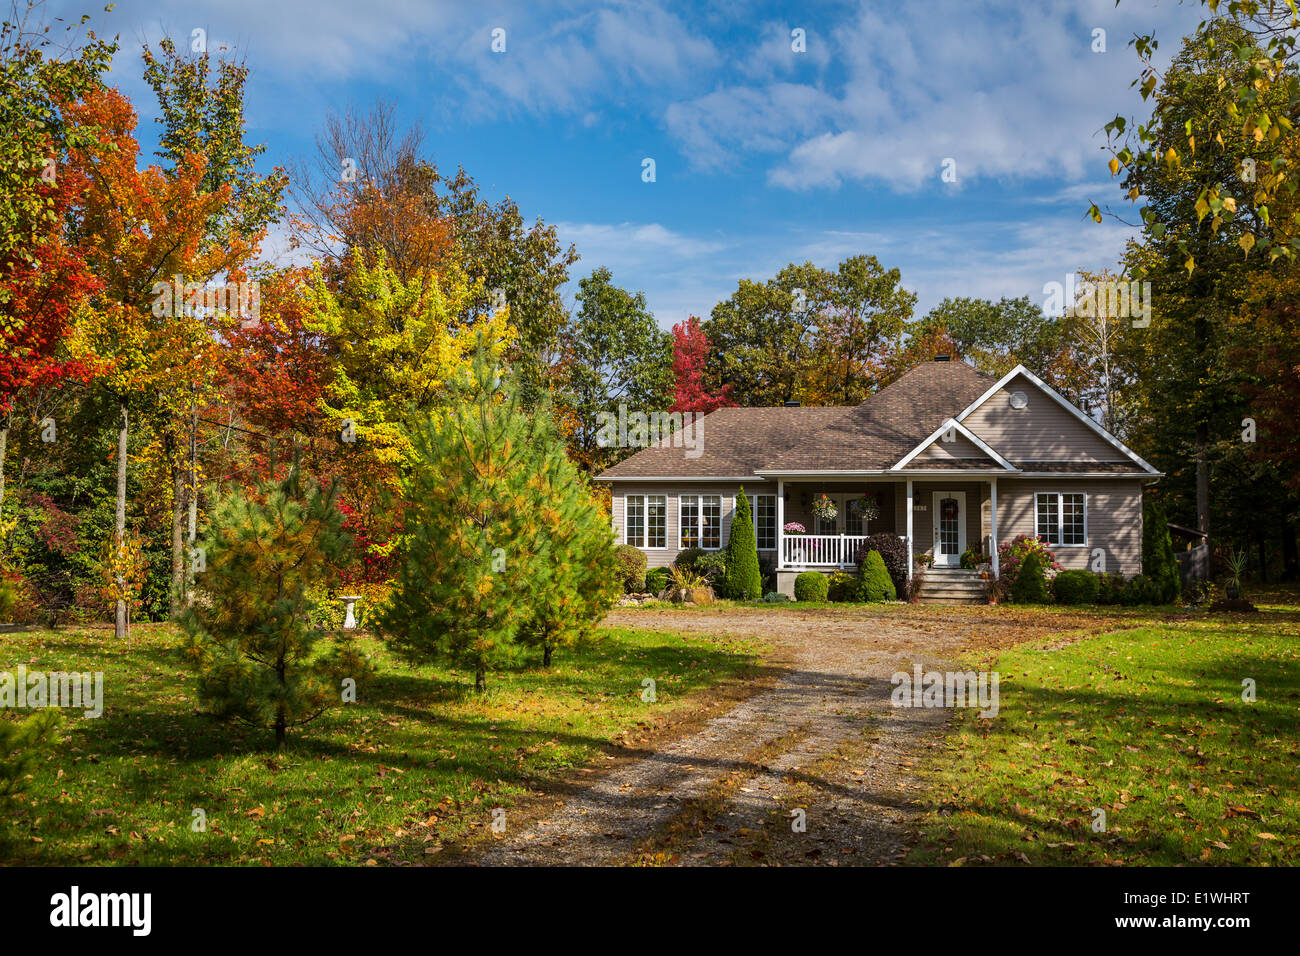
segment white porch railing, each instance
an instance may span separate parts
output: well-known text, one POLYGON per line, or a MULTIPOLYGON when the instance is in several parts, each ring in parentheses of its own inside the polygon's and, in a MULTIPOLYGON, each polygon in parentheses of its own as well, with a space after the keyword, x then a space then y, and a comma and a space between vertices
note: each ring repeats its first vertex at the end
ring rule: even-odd
POLYGON ((783 544, 780 566, 788 568, 809 567, 840 567, 854 565, 858 552, 867 536, 855 535, 787 535, 783 535, 783 544))

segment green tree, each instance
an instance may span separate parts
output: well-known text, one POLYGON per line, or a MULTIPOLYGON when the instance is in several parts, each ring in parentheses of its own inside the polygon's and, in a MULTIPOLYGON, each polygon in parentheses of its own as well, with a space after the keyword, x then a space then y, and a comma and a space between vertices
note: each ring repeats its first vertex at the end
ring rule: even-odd
MULTIPOLYGON (((1191 192, 1198 224, 1207 222, 1211 234, 1233 219, 1241 200, 1235 182, 1245 179, 1245 159, 1253 160, 1249 175, 1251 201, 1269 227, 1242 246, 1269 253, 1270 261, 1282 257, 1295 261, 1300 248, 1300 205, 1296 201, 1294 104, 1300 99, 1300 77, 1295 69, 1300 10, 1292 1, 1235 0, 1225 6, 1220 0, 1198 0, 1210 13, 1183 46, 1208 51, 1219 67, 1213 74, 1216 105, 1206 108, 1203 102, 1190 121, 1184 109, 1188 102, 1156 96, 1151 120, 1144 124, 1117 115, 1105 125, 1111 175, 1125 174, 1124 186, 1128 200, 1135 203, 1150 194, 1147 187, 1201 152, 1224 150, 1245 138, 1246 150, 1233 152, 1239 162, 1237 179, 1200 179, 1191 192)), ((1171 75, 1187 65, 1176 58, 1162 76, 1157 66, 1158 41, 1149 33, 1130 40, 1142 66, 1134 84, 1146 101, 1159 89, 1169 89, 1171 75)), ((1189 275, 1201 266, 1200 250, 1189 234, 1172 240, 1189 275)), ((1154 205, 1137 209, 1148 228, 1163 223, 1154 205)), ((1087 213, 1097 223, 1103 222, 1102 209, 1094 202, 1087 213)))
MULTIPOLYGON (((1251 75, 1254 41, 1237 23, 1215 19, 1186 41, 1156 90, 1152 118, 1139 136, 1170 159, 1158 166, 1129 170, 1121 185, 1146 197, 1142 243, 1131 244, 1124 259, 1129 274, 1149 282, 1155 297, 1151 327, 1125 334, 1116 356, 1136 385, 1133 439, 1168 476, 1164 484, 1172 513, 1212 538, 1212 502, 1235 492, 1220 481, 1212 494, 1216 465, 1240 435, 1240 422, 1249 412, 1246 401, 1249 370, 1242 367, 1241 330, 1232 320, 1259 276, 1278 268, 1249 253, 1271 235, 1275 225, 1258 186, 1242 177, 1242 157, 1248 157, 1264 170, 1291 138, 1258 137, 1227 120, 1237 108, 1233 90, 1251 75), (1179 151, 1190 129, 1197 145, 1195 151, 1179 151), (1206 200, 1207 189, 1216 195, 1212 203, 1206 200)), ((1265 84, 1259 98, 1269 100, 1282 95, 1283 86, 1265 84)))
POLYGON ((316 648, 324 632, 309 623, 317 602, 310 595, 330 585, 346 557, 352 539, 343 530, 334 489, 302 484, 296 463, 283 484, 262 486, 257 493, 212 494, 213 509, 198 550, 207 568, 198 576, 198 598, 181 616, 184 655, 198 674, 198 696, 208 711, 218 718, 236 720, 258 728, 274 728, 277 748, 284 746, 288 729, 311 721, 344 696, 342 682, 347 677, 360 681, 366 676, 364 663, 353 651, 340 647, 323 657, 316 648))
POLYGON ((1145 504, 1144 522, 1143 526, 1142 573, 1150 583, 1157 603, 1168 604, 1176 600, 1181 592, 1181 582, 1164 508, 1154 500, 1148 499, 1145 504))
POLYGON ((331 276, 350 265, 355 251, 375 253, 382 249, 403 283, 410 280, 415 270, 438 266, 450 246, 450 257, 467 277, 470 292, 459 313, 460 324, 470 324, 481 314, 507 305, 518 332, 507 356, 522 385, 524 405, 529 408, 549 386, 551 367, 560 353, 560 337, 567 319, 560 293, 578 256, 574 245, 562 246, 555 227, 539 219, 526 223, 515 201, 507 195, 494 203, 483 196, 476 181, 463 169, 448 177, 425 156, 425 131, 419 124, 400 130, 394 103, 377 101, 369 110, 328 115, 319 137, 313 164, 296 163, 291 174, 297 209, 293 222, 296 237, 322 260, 332 264, 331 276), (350 179, 340 175, 351 166, 350 179))
POLYGON ((456 399, 443 413, 428 417, 412 429, 413 463, 402 483, 405 529, 394 589, 378 627, 400 655, 415 662, 438 657, 474 672, 476 690, 485 690, 487 672, 509 658, 517 631, 528 619, 540 584, 545 578, 548 507, 539 507, 541 451, 549 454, 546 424, 524 411, 516 382, 503 382, 495 360, 483 341, 456 399))
POLYGON ((554 650, 562 646, 571 646, 588 636, 622 592, 619 563, 614 550, 615 536, 607 515, 593 495, 586 478, 566 456, 562 440, 545 411, 533 411, 540 419, 534 449, 538 458, 531 505, 542 519, 543 535, 537 546, 542 559, 533 597, 517 636, 520 643, 542 648, 544 668, 550 666, 554 650))
POLYGON ((875 257, 858 255, 844 260, 833 270, 821 269, 812 263, 790 264, 764 283, 744 278, 730 297, 715 306, 704 329, 712 346, 707 369, 708 385, 714 392, 731 385, 731 396, 740 406, 768 406, 798 400, 813 404, 856 404, 879 386, 880 358, 897 344, 914 305, 916 295, 901 288, 899 270, 886 270, 875 257))
POLYGON ((62 158, 69 147, 94 142, 95 130, 69 125, 63 107, 99 85, 103 74, 107 72, 118 45, 100 40, 89 30, 83 39, 73 32, 92 19, 88 14, 66 27, 67 43, 60 46, 42 21, 39 0, 19 0, 0 26, 0 129, 5 133, 0 139, 0 267, 7 268, 30 261, 35 254, 35 240, 58 217, 49 186, 63 174, 62 158))
POLYGON ((736 501, 726 553, 726 566, 725 583, 727 596, 738 599, 755 600, 762 598, 762 581, 758 558, 750 504, 742 485, 736 497, 736 501))
POLYGON ((578 309, 571 326, 563 360, 564 376, 563 401, 571 415, 571 435, 576 457, 596 470, 618 457, 618 449, 601 449, 598 440, 598 413, 617 413, 618 404, 625 401, 633 411, 667 410, 672 400, 672 336, 659 328, 642 292, 631 293, 614 284, 610 270, 601 267, 579 282, 578 309))
POLYGON ((256 172, 255 161, 267 146, 245 143, 244 96, 247 66, 232 59, 218 59, 214 83, 212 55, 206 50, 194 56, 179 55, 171 38, 163 38, 157 55, 145 44, 142 54, 145 65, 144 78, 157 96, 162 115, 156 120, 162 127, 156 156, 169 162, 171 170, 179 167, 190 153, 201 155, 206 161, 202 192, 215 193, 229 183, 233 202, 213 215, 207 233, 214 242, 231 235, 258 238, 269 224, 277 219, 287 179, 280 168, 265 176, 256 172))
MULTIPOLYGON (((166 161, 168 174, 174 178, 193 155, 203 158, 203 174, 196 187, 200 193, 227 197, 208 215, 200 245, 205 248, 230 246, 234 242, 260 243, 269 224, 278 218, 286 179, 280 168, 265 177, 256 171, 255 160, 267 147, 245 143, 244 91, 248 67, 232 59, 219 59, 214 82, 212 55, 206 50, 194 56, 179 55, 171 38, 163 38, 157 55, 147 45, 143 46, 144 78, 156 95, 161 112, 158 157, 166 161)), ((210 355, 206 334, 184 360, 186 372, 166 382, 168 396, 153 407, 161 448, 171 474, 172 508, 172 614, 177 615, 186 582, 183 566, 185 513, 188 509, 190 539, 196 533, 198 486, 197 465, 199 408, 214 401, 218 364, 206 356, 210 355)))
POLYGON ((897 596, 895 586, 882 557, 878 551, 872 550, 866 554, 859 569, 857 584, 857 596, 859 600, 869 602, 879 602, 887 600, 895 600, 897 596))
POLYGON ((1028 551, 1011 588, 1011 598, 1015 603, 1026 604, 1044 604, 1049 602, 1049 594, 1046 577, 1046 571, 1042 559, 1037 551, 1028 551))
POLYGON ((0 801, 25 789, 27 785, 27 779, 42 756, 60 742, 59 726, 62 720, 57 709, 47 709, 33 714, 21 720, 14 720, 0 716, 0 801))

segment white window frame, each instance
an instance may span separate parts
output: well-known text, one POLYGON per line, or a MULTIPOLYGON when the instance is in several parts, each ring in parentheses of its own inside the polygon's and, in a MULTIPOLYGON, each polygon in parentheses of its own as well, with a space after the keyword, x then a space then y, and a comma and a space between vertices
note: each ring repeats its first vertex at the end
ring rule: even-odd
POLYGON ((646 537, 646 525, 645 494, 632 495, 628 493, 624 498, 623 531, 623 543, 638 548, 644 548, 646 537), (633 500, 639 500, 641 508, 641 537, 639 543, 631 540, 630 533, 630 516, 631 504, 633 500))
POLYGON ((678 550, 683 551, 691 547, 700 547, 702 542, 701 511, 700 499, 702 495, 694 494, 692 495, 679 495, 678 522, 678 550), (693 514, 695 521, 695 544, 686 544, 684 537, 687 514, 693 514), (689 498, 692 502, 688 507, 686 503, 689 498))
POLYGON ((1087 547, 1089 539, 1088 520, 1088 497, 1086 492, 1076 491, 1037 491, 1034 496, 1035 537, 1053 547, 1062 548, 1087 547), (1083 511, 1083 540, 1078 542, 1064 543, 1064 499, 1066 495, 1082 497, 1083 511), (1054 501, 1058 541, 1052 541, 1039 531, 1039 500, 1042 496, 1054 501))
POLYGON ((724 548, 723 536, 724 514, 724 495, 700 495, 700 546, 702 550, 711 551, 720 551, 724 548), (705 546, 705 516, 704 511, 706 499, 717 499, 717 536, 718 544, 714 547, 705 546))
POLYGON ((668 499, 666 495, 644 494, 629 494, 624 496, 623 535, 623 543, 647 551, 667 550, 668 546, 668 499), (650 525, 650 503, 652 499, 662 499, 664 530, 663 545, 651 546, 650 525), (642 534, 640 543, 631 540, 629 515, 630 505, 633 500, 641 501, 641 524, 642 534))
POLYGON ((646 545, 644 550, 651 551, 668 550, 668 495, 645 495, 646 502, 645 507, 645 521, 646 545), (663 520, 663 544, 656 546, 651 545, 650 511, 652 498, 660 500, 662 506, 663 520))
POLYGON ((679 495, 678 546, 679 550, 685 550, 687 546, 682 542, 682 531, 685 523, 682 518, 689 507, 683 503, 687 498, 694 499, 693 507, 696 518, 696 530, 697 544, 693 546, 706 551, 720 551, 723 547, 722 537, 723 527, 723 496, 719 494, 695 494, 691 495, 679 495), (704 545, 705 523, 705 505, 706 499, 716 500, 718 517, 718 544, 715 548, 704 545))
POLYGON ((751 515, 757 550, 774 551, 778 548, 779 528, 779 517, 777 513, 776 494, 764 494, 748 495, 750 501, 751 515), (766 548, 759 544, 758 503, 760 499, 771 499, 773 527, 771 547, 766 548))

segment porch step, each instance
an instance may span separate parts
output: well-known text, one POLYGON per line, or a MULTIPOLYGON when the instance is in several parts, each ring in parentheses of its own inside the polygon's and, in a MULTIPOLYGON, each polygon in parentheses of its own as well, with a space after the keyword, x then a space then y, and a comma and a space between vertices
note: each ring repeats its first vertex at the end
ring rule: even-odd
POLYGON ((922 576, 916 602, 924 604, 983 604, 987 602, 987 582, 974 570, 944 568, 942 569, 931 569, 922 576))

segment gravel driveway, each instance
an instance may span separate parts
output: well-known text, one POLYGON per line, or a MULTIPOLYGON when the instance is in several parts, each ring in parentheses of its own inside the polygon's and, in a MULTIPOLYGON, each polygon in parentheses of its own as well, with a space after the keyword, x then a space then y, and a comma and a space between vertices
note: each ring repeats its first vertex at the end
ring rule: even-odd
POLYGON ((459 860, 482 865, 768 864, 880 865, 900 858, 917 785, 913 769, 937 741, 948 716, 947 710, 890 707, 891 675, 916 663, 939 669, 963 648, 1007 646, 1044 633, 1044 628, 986 608, 927 608, 921 613, 900 606, 883 611, 864 609, 670 611, 616 610, 605 623, 616 627, 760 637, 774 648, 769 662, 781 669, 775 682, 682 738, 659 745, 640 758, 618 764, 569 797, 551 813, 459 860))

